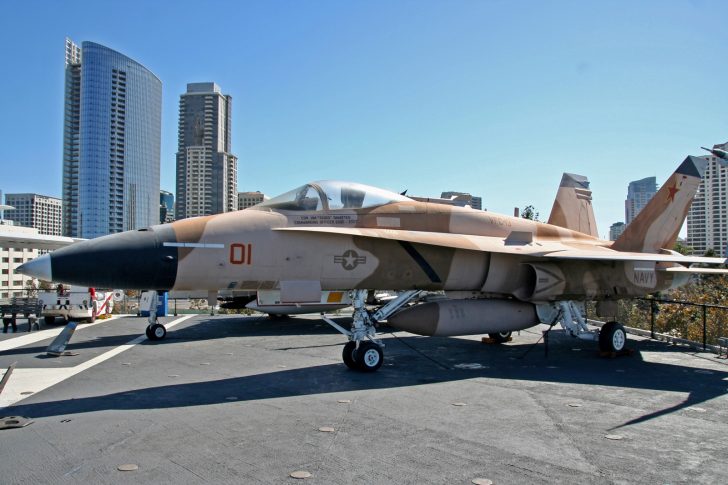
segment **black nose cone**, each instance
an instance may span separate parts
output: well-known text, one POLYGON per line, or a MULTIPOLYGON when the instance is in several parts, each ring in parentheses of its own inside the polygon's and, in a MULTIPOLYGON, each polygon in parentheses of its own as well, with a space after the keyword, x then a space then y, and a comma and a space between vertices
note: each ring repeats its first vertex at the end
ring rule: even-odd
POLYGON ((172 288, 176 279, 178 256, 176 247, 168 246, 163 243, 176 242, 176 237, 171 225, 168 225, 110 235, 74 244, 51 253, 51 264, 53 281, 88 287, 130 289, 145 289, 166 290, 172 288))

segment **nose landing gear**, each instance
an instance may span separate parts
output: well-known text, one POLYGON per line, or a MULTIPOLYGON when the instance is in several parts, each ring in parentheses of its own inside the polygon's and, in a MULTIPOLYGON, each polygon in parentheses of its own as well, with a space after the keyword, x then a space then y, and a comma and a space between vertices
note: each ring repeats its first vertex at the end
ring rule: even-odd
POLYGON ((152 292, 151 302, 149 310, 148 325, 145 332, 148 339, 152 341, 156 341, 164 339, 166 336, 166 328, 160 323, 158 321, 156 312, 157 292, 152 292))

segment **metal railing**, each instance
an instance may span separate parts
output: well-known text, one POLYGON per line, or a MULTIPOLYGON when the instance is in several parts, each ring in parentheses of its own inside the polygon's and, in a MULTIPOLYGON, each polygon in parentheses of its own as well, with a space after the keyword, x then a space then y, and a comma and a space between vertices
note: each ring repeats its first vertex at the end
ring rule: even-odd
MULTIPOLYGON (((719 339, 728 336, 728 306, 709 303, 645 297, 619 301, 617 321, 629 327, 648 331, 652 339, 668 337, 675 340, 689 342, 705 350, 712 350, 720 344, 719 339)), ((587 312, 593 316, 594 304, 590 302, 587 312)))

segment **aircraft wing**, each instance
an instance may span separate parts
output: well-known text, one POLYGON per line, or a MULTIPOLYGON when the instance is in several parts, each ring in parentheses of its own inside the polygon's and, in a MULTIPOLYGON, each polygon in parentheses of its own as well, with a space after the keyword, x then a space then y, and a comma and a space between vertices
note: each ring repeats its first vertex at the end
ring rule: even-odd
MULTIPOLYGON (((369 228, 295 227, 277 228, 276 231, 286 231, 304 233, 321 233, 385 239, 452 248, 551 259, 593 261, 642 261, 679 263, 685 265, 700 263, 705 264, 727 264, 728 260, 721 258, 686 256, 678 254, 660 254, 616 251, 609 248, 584 244, 576 241, 568 244, 561 241, 529 241, 527 235, 520 233, 513 233, 506 238, 458 234, 369 228)), ((692 273, 700 268, 684 268, 692 273)))
POLYGON ((29 233, 5 231, 0 230, 0 247, 24 248, 46 250, 55 250, 83 240, 75 238, 29 233))

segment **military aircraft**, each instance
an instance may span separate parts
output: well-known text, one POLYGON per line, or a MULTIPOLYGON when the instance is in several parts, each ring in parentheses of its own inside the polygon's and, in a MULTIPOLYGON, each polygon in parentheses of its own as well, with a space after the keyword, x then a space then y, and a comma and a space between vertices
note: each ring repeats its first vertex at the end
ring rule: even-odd
MULTIPOLYGON (((376 324, 384 319, 397 328, 418 334, 448 336, 489 333, 492 337, 505 339, 508 333, 543 323, 560 323, 572 336, 598 341, 602 351, 622 351, 627 340, 623 326, 612 320, 599 330, 591 330, 584 319, 583 301, 596 300, 599 315, 614 318, 618 299, 640 296, 684 284, 692 273, 723 272, 727 270, 694 267, 693 264, 725 264, 724 258, 687 256, 671 251, 708 163, 702 158, 688 156, 616 242, 598 239, 587 178, 565 173, 548 223, 453 206, 418 201, 399 194, 360 184, 334 181, 311 182, 246 210, 184 220, 80 242, 40 257, 19 267, 19 271, 42 279, 84 286, 166 290, 278 290, 282 301, 293 304, 319 301, 322 291, 350 290, 354 309, 351 330, 326 320, 350 339, 343 349, 343 360, 352 370, 375 371, 383 364, 383 345, 376 335, 376 324), (399 296, 374 312, 364 305, 368 289, 400 290, 399 296), (423 291, 444 291, 447 298, 405 307, 423 291)), ((163 338, 167 330, 152 315, 147 333, 150 339, 163 338)))

